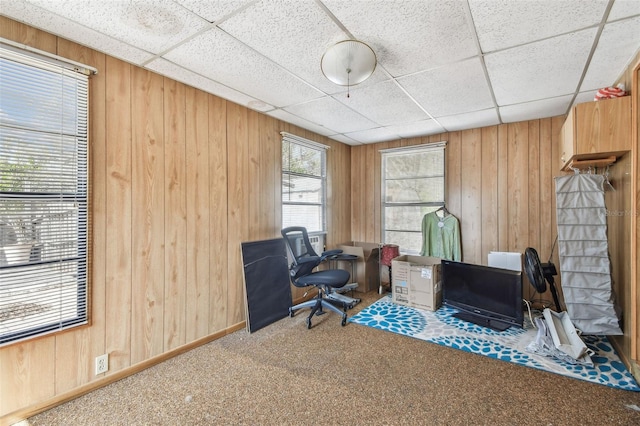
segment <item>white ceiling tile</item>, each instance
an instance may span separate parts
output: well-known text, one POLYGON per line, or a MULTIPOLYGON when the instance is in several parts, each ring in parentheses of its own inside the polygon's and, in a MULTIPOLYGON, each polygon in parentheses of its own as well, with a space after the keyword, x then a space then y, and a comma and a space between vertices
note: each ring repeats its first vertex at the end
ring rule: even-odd
POLYGON ((278 107, 306 101, 322 96, 323 94, 285 71, 270 61, 217 28, 203 33, 164 55, 168 60, 229 87, 278 107))
POLYGON ((189 85, 241 105, 246 106, 259 111, 268 111, 274 108, 272 105, 266 104, 253 98, 224 85, 183 68, 164 59, 160 58, 150 62, 145 68, 149 69, 158 73, 189 85))
POLYGON ((500 104, 503 121, 532 118, 560 113, 567 98, 580 102, 592 101, 596 88, 612 85, 635 58, 640 44, 640 0, 442 0, 45 0, 0 0, 5 16, 151 70, 252 109, 349 144, 369 143, 394 135, 405 138, 495 124, 499 118, 494 103, 500 104), (362 84, 349 88, 351 98, 346 98, 347 88, 330 83, 320 72, 320 59, 328 47, 350 36, 369 43, 379 57, 375 73, 362 84), (599 41, 595 40, 607 6, 612 5, 599 41), (360 133, 358 141, 343 133, 360 133), (578 84, 584 75, 583 83, 577 96, 578 84), (592 48, 594 55, 587 65, 592 48))
POLYGON ((337 101, 330 97, 325 97, 302 104, 294 105, 285 108, 285 110, 309 121, 332 130, 336 133, 345 133, 369 129, 378 127, 376 124, 337 101))
POLYGON ((386 127, 377 127, 379 128, 369 129, 365 130, 356 132, 346 133, 345 136, 364 144, 377 142, 394 140, 399 139, 399 135, 398 135, 386 127))
POLYGON ((580 89, 581 91, 590 90, 596 90, 600 88, 613 85, 620 76, 622 71, 629 65, 630 58, 634 57, 640 47, 640 16, 627 19, 612 23, 606 24, 600 37, 598 45, 591 60, 591 64, 586 74, 580 89))
POLYGON ((328 9, 341 21, 356 38, 370 45, 376 53, 379 62, 395 77, 431 68, 470 57, 478 53, 471 29, 471 24, 467 18, 465 1, 406 1, 370 0, 364 1, 322 0, 328 9))
POLYGON ((571 105, 574 106, 581 103, 591 102, 595 100, 595 95, 597 91, 595 90, 591 91, 581 92, 577 94, 573 104, 571 105))
POLYGON ((272 111, 267 112, 267 115, 285 122, 293 124, 302 128, 307 129, 314 132, 324 136, 330 136, 335 134, 335 131, 330 130, 317 124, 304 119, 281 109, 277 109, 272 111))
POLYGON ((520 121, 524 121, 563 115, 567 113, 573 94, 563 96, 524 103, 506 106, 499 108, 501 118, 504 123, 508 123, 520 121))
POLYGON ((486 109, 488 110, 478 111, 438 118, 438 120, 443 127, 448 131, 467 130, 465 129, 477 128, 500 124, 499 118, 495 109, 486 109))
POLYGON ((542 39, 599 24, 604 16, 608 0, 547 0, 525 1, 503 0, 468 0, 482 50, 486 53, 542 39))
POLYGON ((330 136, 330 138, 336 141, 347 144, 352 146, 363 145, 362 143, 354 140, 344 135, 340 134, 338 134, 330 136))
POLYGON ((209 0, 205 1, 201 0, 174 0, 181 5, 209 22, 217 22, 238 10, 255 1, 253 0, 209 0))
POLYGON ((348 98, 344 93, 332 96, 337 100, 352 109, 367 117, 374 122, 382 126, 424 120, 429 118, 427 114, 417 106, 395 82, 391 80, 374 85, 370 85, 366 87, 352 89, 348 98))
POLYGON ((596 28, 577 32, 486 55, 485 62, 498 105, 503 106, 563 95, 575 92, 579 82, 596 34, 596 28))
POLYGON ((280 0, 278 1, 259 2, 244 10, 220 24, 220 28, 240 41, 260 52, 271 60, 325 92, 333 93, 343 90, 324 77, 320 67, 321 59, 327 48, 340 41, 349 38, 314 1, 307 0, 303 1, 280 0))
POLYGON ((134 64, 141 64, 153 57, 150 53, 136 48, 121 41, 113 39, 79 23, 69 21, 66 17, 51 13, 39 7, 25 2, 13 1, 3 1, 1 11, 6 15, 67 39, 76 41, 81 44, 134 64))
POLYGON ((636 0, 615 0, 615 1, 608 17, 608 22, 619 19, 634 16, 640 14, 640 1, 636 0))
POLYGON ((121 1, 86 0, 82 2, 84 7, 77 7, 79 2, 72 0, 59 1, 41 0, 30 0, 30 2, 82 25, 92 28, 96 31, 152 53, 157 54, 208 26, 206 21, 181 7, 171 0, 121 1))
POLYGON ((394 132, 403 138, 408 138, 442 133, 446 130, 435 120, 429 119, 427 120, 417 121, 409 123, 397 125, 389 126, 390 131, 394 132))
POLYGON ((490 91, 479 59, 473 58, 465 61, 444 66, 440 68, 416 74, 398 79, 398 81, 417 102, 433 117, 438 117, 485 109, 494 106, 490 91))

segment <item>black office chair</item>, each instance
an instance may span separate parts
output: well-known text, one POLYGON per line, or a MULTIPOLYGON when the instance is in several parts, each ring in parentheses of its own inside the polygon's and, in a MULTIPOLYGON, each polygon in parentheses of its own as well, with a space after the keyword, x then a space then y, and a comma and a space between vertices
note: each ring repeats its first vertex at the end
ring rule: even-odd
POLYGON ((292 283, 297 287, 315 286, 318 290, 318 295, 312 299, 289 308, 290 317, 294 316, 296 310, 311 307, 311 312, 306 320, 307 328, 312 328, 312 316, 324 314, 324 308, 334 311, 342 316, 341 326, 345 326, 347 321, 347 314, 327 300, 327 296, 336 290, 346 285, 350 278, 349 272, 341 269, 314 271, 317 266, 324 261, 342 253, 342 250, 330 250, 318 255, 311 245, 306 228, 297 226, 285 228, 281 232, 289 252, 293 261, 290 266, 290 275, 292 283), (304 246, 297 255, 296 241, 302 238, 304 246))

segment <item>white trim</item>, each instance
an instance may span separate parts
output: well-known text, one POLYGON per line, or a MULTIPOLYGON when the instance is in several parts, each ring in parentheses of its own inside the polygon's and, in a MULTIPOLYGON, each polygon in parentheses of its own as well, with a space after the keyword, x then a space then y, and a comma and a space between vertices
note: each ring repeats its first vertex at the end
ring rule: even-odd
POLYGON ((283 131, 279 133, 283 136, 281 137, 285 138, 290 139, 295 142, 313 149, 317 149, 328 150, 330 147, 311 140, 294 135, 283 131))
POLYGON ((391 153, 406 152, 410 152, 416 150, 426 150, 433 149, 446 148, 447 141, 442 141, 438 142, 418 145, 393 148, 379 150, 380 153, 384 154, 391 153))
POLYGON ((96 68, 55 55, 41 50, 0 37, 0 47, 8 51, 28 57, 51 63, 57 66, 80 73, 88 75, 99 73, 96 68))

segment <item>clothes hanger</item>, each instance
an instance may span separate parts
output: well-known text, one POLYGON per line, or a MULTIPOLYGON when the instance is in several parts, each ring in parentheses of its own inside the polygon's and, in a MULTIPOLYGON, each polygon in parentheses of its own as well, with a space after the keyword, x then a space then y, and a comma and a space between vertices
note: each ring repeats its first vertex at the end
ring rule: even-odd
POLYGON ((451 213, 447 210, 446 205, 443 205, 435 211, 436 215, 437 215, 438 212, 443 212, 443 214, 442 216, 438 215, 438 216, 443 218, 451 213))
POLYGON ((607 165, 605 170, 603 173, 603 175, 605 179, 605 185, 613 191, 617 191, 616 190, 613 186, 610 181, 609 176, 610 165, 607 165))

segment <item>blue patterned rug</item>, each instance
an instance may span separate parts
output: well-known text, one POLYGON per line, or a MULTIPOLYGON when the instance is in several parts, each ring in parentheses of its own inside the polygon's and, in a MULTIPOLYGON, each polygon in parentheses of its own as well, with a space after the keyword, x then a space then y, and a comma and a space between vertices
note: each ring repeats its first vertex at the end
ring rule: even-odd
POLYGON ((392 332, 449 347, 562 375, 623 390, 640 392, 640 388, 633 377, 628 371, 605 336, 582 336, 584 342, 595 354, 591 356, 594 366, 575 365, 552 358, 526 351, 526 346, 536 338, 536 330, 526 317, 524 329, 512 327, 502 332, 496 331, 460 320, 451 315, 457 310, 444 306, 434 312, 411 308, 393 303, 390 296, 386 296, 351 317, 350 322, 392 332))

